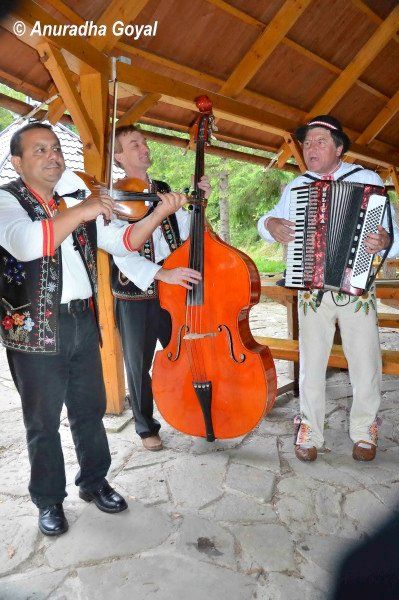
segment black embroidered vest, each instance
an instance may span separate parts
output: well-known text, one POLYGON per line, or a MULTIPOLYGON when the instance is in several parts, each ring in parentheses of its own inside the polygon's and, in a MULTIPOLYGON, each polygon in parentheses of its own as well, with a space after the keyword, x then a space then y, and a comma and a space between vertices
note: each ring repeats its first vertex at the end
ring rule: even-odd
MULTIPOLYGON (((115 298, 126 300, 135 300, 154 299, 158 297, 158 286, 155 279, 148 288, 144 291, 139 288, 122 273, 111 258, 112 271, 111 278, 112 292, 115 298)), ((162 232, 171 252, 181 245, 181 240, 177 220, 174 213, 162 221, 161 226, 162 232)), ((151 237, 140 250, 140 254, 149 260, 155 263, 155 252, 154 248, 153 237, 151 237)), ((151 192, 158 191, 162 193, 170 192, 170 188, 168 184, 161 181, 153 180, 151 192)))
MULTIPOLYGON (((53 256, 44 256, 38 259, 26 262, 20 262, 0 246, 0 307, 1 335, 3 343, 9 349, 32 353, 52 354, 58 352, 60 344, 58 326, 59 307, 62 291, 62 266, 61 247, 57 248, 53 256)), ((96 301, 97 289, 97 270, 96 261, 97 235, 95 221, 80 225, 72 234, 75 247, 81 256, 91 284, 93 294, 96 316, 98 314, 96 301)), ((44 209, 23 183, 20 178, 0 187, 15 197, 33 221, 40 221, 48 218, 44 209)))

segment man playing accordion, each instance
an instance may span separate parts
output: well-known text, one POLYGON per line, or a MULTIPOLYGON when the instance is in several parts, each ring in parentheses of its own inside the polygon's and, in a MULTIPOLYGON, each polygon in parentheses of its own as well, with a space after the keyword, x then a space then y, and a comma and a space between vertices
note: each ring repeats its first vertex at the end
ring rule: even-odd
MULTIPOLYGON (((317 450, 324 445, 325 391, 325 376, 337 320, 340 328, 343 348, 348 364, 353 393, 349 432, 353 443, 353 459, 358 460, 373 460, 376 453, 378 430, 377 414, 381 397, 380 391, 382 370, 375 293, 372 289, 360 297, 332 291, 324 294, 320 303, 318 290, 303 290, 298 292, 300 367, 300 416, 296 421, 298 428, 295 447, 296 457, 303 461, 314 461, 317 457, 317 450)), ((341 157, 349 149, 350 141, 338 120, 328 115, 319 115, 295 131, 295 136, 302 144, 303 156, 308 170, 302 175, 294 179, 285 189, 279 202, 273 210, 259 219, 258 230, 262 238, 269 242, 290 243, 294 237, 294 223, 289 220, 291 190, 321 180, 353 182, 384 187, 380 177, 372 171, 341 161, 341 157)), ((364 241, 365 250, 372 255, 389 247, 391 239, 386 229, 387 225, 385 216, 383 224, 378 226, 376 231, 367 235, 364 241)), ((395 223, 393 228, 394 238, 388 256, 396 256, 399 252, 399 231, 395 223)))

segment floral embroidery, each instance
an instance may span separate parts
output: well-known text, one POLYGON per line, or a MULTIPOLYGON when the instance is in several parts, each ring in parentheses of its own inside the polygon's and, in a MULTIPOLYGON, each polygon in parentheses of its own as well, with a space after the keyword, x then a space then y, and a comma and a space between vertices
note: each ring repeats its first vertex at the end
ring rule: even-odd
POLYGON ((24 270, 24 265, 11 256, 7 257, 3 257, 5 264, 4 276, 8 283, 14 283, 20 286, 26 277, 26 273, 24 270))
POLYGON ((22 326, 24 324, 25 316, 25 315, 17 313, 14 313, 12 317, 14 324, 18 326, 22 326))
POLYGON ((382 423, 382 419, 380 417, 376 417, 376 418, 372 423, 369 428, 370 442, 374 444, 375 445, 377 445, 378 439, 378 430, 382 423))
POLYGON ((310 425, 303 422, 300 415, 296 415, 294 419, 294 423, 295 439, 294 443, 300 445, 310 442, 311 436, 312 431, 310 425))
POLYGON ((376 311, 375 297, 373 292, 366 292, 360 297, 356 296, 351 298, 351 303, 354 304, 354 309, 355 313, 362 310, 366 316, 368 315, 371 307, 376 311))
POLYGON ((299 307, 302 307, 304 315, 307 315, 309 309, 312 309, 316 314, 317 310, 316 300, 318 293, 317 291, 312 293, 311 291, 301 291, 298 293, 299 307))
POLYGON ((29 317, 27 317, 24 322, 23 329, 24 329, 28 332, 30 332, 35 324, 33 320, 29 317))
POLYGON ((10 315, 6 315, 1 322, 5 330, 9 331, 10 330, 13 328, 14 324, 12 317, 10 315))

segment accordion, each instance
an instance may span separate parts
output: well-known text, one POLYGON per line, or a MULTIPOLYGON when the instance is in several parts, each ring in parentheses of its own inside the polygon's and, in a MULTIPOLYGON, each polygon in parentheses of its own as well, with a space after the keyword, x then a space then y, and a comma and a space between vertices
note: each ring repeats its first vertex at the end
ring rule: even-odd
POLYGON ((295 231, 294 240, 289 243, 287 249, 287 262, 285 283, 287 287, 340 291, 353 295, 362 295, 370 286, 375 276, 371 275, 372 269, 373 255, 365 252, 364 241, 368 234, 376 232, 387 210, 391 239, 392 241, 392 224, 389 201, 382 187, 357 183, 320 180, 291 190, 289 219, 295 223, 295 231))

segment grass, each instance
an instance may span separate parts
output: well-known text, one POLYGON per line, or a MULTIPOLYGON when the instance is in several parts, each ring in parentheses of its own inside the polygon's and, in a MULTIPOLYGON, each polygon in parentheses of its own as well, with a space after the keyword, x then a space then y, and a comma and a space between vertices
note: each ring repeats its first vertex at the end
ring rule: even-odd
POLYGON ((240 249, 251 257, 254 261, 259 271, 269 273, 282 273, 285 268, 285 262, 283 258, 283 250, 282 245, 277 243, 273 244, 270 244, 260 241, 248 247, 241 247, 240 249))

